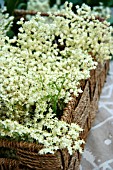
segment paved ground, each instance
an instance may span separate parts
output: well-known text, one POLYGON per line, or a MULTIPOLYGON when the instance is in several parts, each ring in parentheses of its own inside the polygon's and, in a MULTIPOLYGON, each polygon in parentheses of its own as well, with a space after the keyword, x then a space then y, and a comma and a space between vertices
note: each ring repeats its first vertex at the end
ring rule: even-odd
POLYGON ((99 109, 95 120, 92 128, 88 137, 86 145, 82 159, 81 163, 80 170, 113 170, 113 62, 111 62, 110 65, 110 69, 109 73, 107 77, 107 80, 101 94, 99 104, 99 109))

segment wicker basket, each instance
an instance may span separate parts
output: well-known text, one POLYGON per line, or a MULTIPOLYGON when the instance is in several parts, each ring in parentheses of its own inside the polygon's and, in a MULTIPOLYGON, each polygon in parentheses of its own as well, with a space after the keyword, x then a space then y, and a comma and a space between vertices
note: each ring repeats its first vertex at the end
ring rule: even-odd
MULTIPOLYGON (((0 170, 79 170, 79 167, 81 155, 80 156, 79 152, 75 152, 72 156, 69 155, 66 149, 64 150, 59 150, 54 154, 38 155, 38 150, 42 149, 42 145, 37 145, 33 143, 21 142, 10 141, 1 139, 0 142, 0 170)), ((106 61, 104 65, 99 64, 96 70, 92 70, 91 72, 91 76, 89 80, 82 82, 83 93, 77 98, 73 96, 73 100, 69 102, 67 106, 64 110, 63 115, 61 119, 69 123, 74 122, 75 122, 81 126, 84 130, 83 131, 80 135, 81 139, 83 139, 86 141, 88 134, 95 116, 98 109, 98 101, 102 87, 103 87, 109 67, 109 61, 106 61)))

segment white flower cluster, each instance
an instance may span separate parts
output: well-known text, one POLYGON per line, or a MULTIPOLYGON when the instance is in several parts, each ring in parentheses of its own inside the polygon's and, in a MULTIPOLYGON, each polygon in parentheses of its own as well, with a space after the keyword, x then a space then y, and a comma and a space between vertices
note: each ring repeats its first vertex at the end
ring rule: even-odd
POLYGON ((104 3, 100 3, 100 5, 98 6, 94 6, 92 10, 92 14, 93 13, 98 17, 105 18, 106 19, 110 18, 111 14, 111 12, 110 7, 106 7, 102 4, 104 3))
POLYGON ((12 25, 14 17, 12 16, 10 16, 10 18, 8 13, 4 13, 6 12, 6 8, 5 7, 2 9, 0 9, 0 32, 3 32, 1 33, 5 35, 7 32, 8 30, 9 32, 9 30, 12 25))
POLYGON ((54 7, 50 7, 50 0, 29 0, 27 4, 27 9, 30 10, 41 12, 55 11, 59 9, 58 8, 61 4, 61 0, 56 0, 56 3, 52 6, 54 7))
POLYGON ((111 54, 113 54, 113 37, 111 36, 113 32, 113 27, 105 20, 101 20, 101 18, 98 18, 97 20, 97 16, 93 13, 92 12, 90 7, 84 4, 83 4, 81 8, 78 6, 76 6, 77 10, 77 15, 72 12, 71 7, 72 9, 72 5, 71 3, 69 7, 66 7, 66 11, 64 10, 62 10, 62 14, 67 15, 65 16, 71 20, 70 25, 72 32, 68 33, 69 38, 66 39, 68 40, 69 39, 69 45, 74 38, 75 42, 74 45, 78 47, 82 48, 83 51, 87 51, 89 53, 95 58, 97 59, 95 60, 99 62, 103 62, 103 60, 105 60, 109 59, 111 54), (72 33, 73 37, 70 37, 72 33), (76 28, 77 29, 72 29, 74 28, 76 28))
POLYGON ((50 113, 48 113, 44 119, 39 123, 38 123, 36 128, 32 127, 29 128, 24 125, 20 124, 16 121, 13 121, 9 119, 3 120, 5 121, 0 120, 0 135, 1 137, 6 136, 10 137, 18 141, 19 140, 23 140, 28 142, 28 141, 32 142, 35 140, 38 144, 40 143, 44 145, 44 148, 39 151, 39 154, 51 153, 53 154, 56 150, 61 149, 67 148, 70 155, 72 155, 75 150, 79 150, 80 153, 82 153, 82 150, 80 146, 84 143, 84 141, 79 139, 79 134, 82 130, 79 126, 74 123, 71 123, 70 125, 63 121, 60 121, 56 118, 54 118, 54 115, 50 113))
POLYGON ((49 0, 29 0, 27 4, 27 9, 30 10, 34 10, 42 12, 48 11, 50 7, 49 4, 49 0))
MULTIPOLYGON (((7 38, 6 35, 7 33, 11 27, 13 22, 14 17, 13 16, 9 16, 8 12, 7 14, 6 12, 6 8, 5 7, 2 9, 0 9, 0 51, 1 49, 5 44, 5 42, 9 40, 8 36, 7 38)), ((1 67, 1 62, 0 65, 1 67)))
POLYGON ((1 109, 0 114, 1 118, 0 125, 0 137, 9 136, 18 140, 36 141, 44 145, 44 148, 39 153, 53 153, 55 150, 60 149, 67 148, 70 154, 72 154, 74 150, 78 150, 82 153, 80 145, 84 142, 79 139, 79 133, 82 129, 77 125, 75 123, 69 124, 60 120, 59 119, 65 105, 71 98, 71 92, 76 96, 82 92, 80 85, 80 81, 84 79, 88 79, 90 75, 90 70, 96 68, 96 63, 90 54, 96 57, 97 61, 103 61, 109 58, 111 47, 111 29, 107 22, 101 22, 95 19, 94 14, 89 16, 90 8, 84 5, 80 8, 78 8, 78 14, 74 14, 71 9, 71 3, 69 6, 62 10, 62 14, 65 14, 65 17, 61 16, 55 16, 50 14, 49 19, 42 17, 38 14, 29 21, 24 22, 22 18, 19 24, 23 25, 20 27, 18 37, 11 40, 7 39, 7 44, 0 46, 0 64, 1 68, 0 73, 0 105, 1 109), (104 55, 102 54, 104 49, 104 55))

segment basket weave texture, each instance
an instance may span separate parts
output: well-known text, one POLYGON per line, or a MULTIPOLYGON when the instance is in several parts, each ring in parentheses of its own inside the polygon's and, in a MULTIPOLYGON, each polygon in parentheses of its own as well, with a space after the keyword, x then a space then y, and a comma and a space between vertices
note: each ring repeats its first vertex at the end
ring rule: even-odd
MULTIPOLYGON (((41 145, 37 145, 33 143, 22 142, 10 141, 2 139, 0 141, 0 170, 79 170, 79 167, 81 156, 79 152, 75 152, 72 156, 69 155, 66 149, 64 150, 58 150, 54 155, 52 154, 39 155, 38 152, 43 146, 41 145)), ((80 125, 84 130, 80 133, 80 138, 86 140, 93 121, 95 117, 96 113, 98 109, 98 100, 103 86, 106 78, 107 73, 109 69, 109 61, 106 61, 103 65, 99 64, 96 70, 92 70, 90 74, 91 74, 91 77, 86 81, 81 82, 83 93, 77 98, 73 95, 73 99, 69 102, 67 106, 64 110, 63 115, 61 119, 69 123, 74 122, 80 125)))

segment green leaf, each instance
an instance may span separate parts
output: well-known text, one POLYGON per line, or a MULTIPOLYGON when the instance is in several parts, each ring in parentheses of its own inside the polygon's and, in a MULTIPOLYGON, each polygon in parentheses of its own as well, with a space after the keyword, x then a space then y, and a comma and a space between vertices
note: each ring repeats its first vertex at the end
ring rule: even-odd
POLYGON ((113 6, 113 0, 108 0, 110 1, 106 1, 108 2, 107 6, 113 6))
POLYGON ((108 18, 108 20, 112 26, 113 24, 113 16, 111 16, 109 20, 108 18))
POLYGON ((26 9, 27 7, 27 1, 29 0, 5 0, 5 5, 7 8, 7 12, 11 15, 13 15, 14 10, 17 9, 26 9))
POLYGON ((27 5, 26 3, 20 3, 17 7, 17 9, 26 9, 27 5))
POLYGON ((10 39, 11 38, 14 36, 14 32, 11 30, 10 29, 7 33, 7 35, 10 39))
POLYGON ((14 9, 15 9, 17 4, 19 0, 5 0, 5 4, 7 8, 7 12, 11 15, 13 14, 14 9))
POLYGON ((96 1, 90 0, 84 0, 85 3, 91 6, 95 6, 99 5, 100 1, 101 2, 106 6, 113 6, 113 0, 94 0, 96 1))
POLYGON ((50 6, 52 7, 56 2, 56 0, 50 0, 50 6))
POLYGON ((84 0, 84 4, 85 3, 90 6, 95 6, 99 5, 99 2, 101 1, 97 0, 94 1, 90 0, 84 0))
POLYGON ((74 5, 79 4, 81 5, 83 2, 83 0, 68 0, 68 2, 72 2, 74 5))

